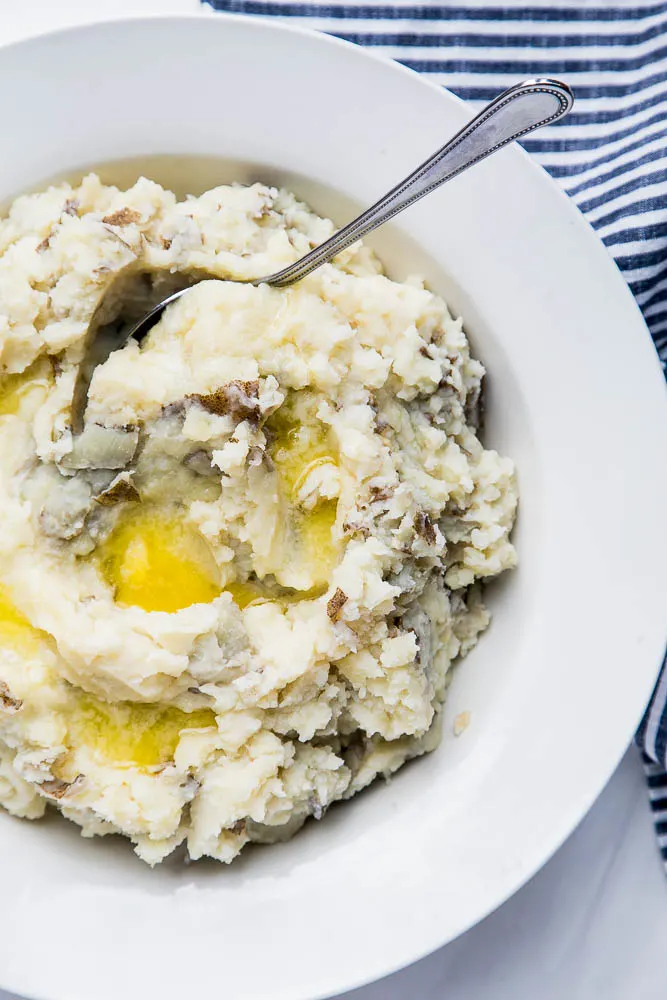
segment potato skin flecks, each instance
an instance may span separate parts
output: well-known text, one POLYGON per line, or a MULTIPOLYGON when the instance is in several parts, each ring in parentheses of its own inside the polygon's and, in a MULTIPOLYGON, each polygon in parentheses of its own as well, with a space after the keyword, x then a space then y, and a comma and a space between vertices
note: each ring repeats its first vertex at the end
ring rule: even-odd
POLYGON ((338 587, 327 603, 327 613, 329 618, 333 623, 339 619, 341 611, 348 599, 346 594, 338 587))

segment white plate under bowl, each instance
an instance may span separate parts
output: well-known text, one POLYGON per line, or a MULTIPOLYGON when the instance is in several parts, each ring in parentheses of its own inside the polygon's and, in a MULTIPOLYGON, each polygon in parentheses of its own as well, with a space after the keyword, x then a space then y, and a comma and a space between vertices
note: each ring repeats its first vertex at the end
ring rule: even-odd
MULTIPOLYGON (((398 277, 421 268, 465 318, 476 349, 489 368, 488 441, 517 459, 523 501, 517 538, 522 566, 491 594, 495 623, 454 679, 441 749, 315 823, 287 845, 250 851, 230 868, 210 864, 146 869, 120 840, 82 841, 74 827, 56 819, 34 825, 0 816, 0 985, 21 994, 53 1000, 180 1000, 184 997, 222 996, 239 1000, 311 1000, 350 988, 407 964, 461 933, 503 901, 542 865, 584 814, 617 764, 650 694, 665 641, 666 559, 663 506, 667 490, 667 417, 662 380, 647 331, 626 286, 597 239, 554 184, 515 147, 491 159, 410 210, 394 230, 375 241, 398 277), (451 735, 452 717, 465 708, 472 724, 458 740, 451 735)), ((440 145, 470 114, 458 100, 410 72, 326 37, 246 19, 221 17, 143 19, 67 30, 0 50, 0 92, 3 98, 0 200, 51 176, 91 163, 154 153, 222 157, 239 177, 285 178, 320 209, 342 212, 345 196, 368 204, 440 145)))

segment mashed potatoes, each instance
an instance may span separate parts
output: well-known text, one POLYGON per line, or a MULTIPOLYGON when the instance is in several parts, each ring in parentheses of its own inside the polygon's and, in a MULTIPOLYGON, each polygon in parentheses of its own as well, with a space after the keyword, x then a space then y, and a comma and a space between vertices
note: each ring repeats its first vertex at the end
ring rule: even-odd
POLYGON ((480 597, 480 582, 515 564, 509 536, 517 504, 511 461, 483 448, 476 435, 482 366, 471 358, 461 324, 421 282, 392 283, 368 248, 356 247, 288 291, 224 280, 271 274, 329 236, 333 227, 285 192, 263 187, 222 187, 183 201, 146 179, 122 192, 89 175, 77 189, 65 185, 18 199, 0 226, 0 466, 0 804, 17 817, 38 818, 50 802, 89 836, 122 832, 151 865, 184 843, 190 856, 231 861, 248 841, 274 841, 293 834, 304 822, 435 745, 452 662, 472 648, 489 619, 480 597), (212 277, 174 303, 141 346, 131 341, 94 371, 83 434, 72 434, 72 399, 89 319, 118 272, 134 268, 164 276, 203 270, 212 277))

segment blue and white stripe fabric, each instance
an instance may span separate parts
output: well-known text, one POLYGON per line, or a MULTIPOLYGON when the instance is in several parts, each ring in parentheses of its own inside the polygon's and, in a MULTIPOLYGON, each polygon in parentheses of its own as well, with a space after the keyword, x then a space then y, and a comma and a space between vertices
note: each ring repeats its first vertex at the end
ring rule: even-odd
POLYGON ((224 11, 265 16, 317 28, 377 50, 424 74, 475 104, 484 103, 515 82, 529 76, 561 76, 576 90, 577 108, 563 123, 546 128, 523 144, 561 184, 595 228, 615 258, 637 298, 664 361, 667 355, 667 3, 584 1, 566 6, 516 4, 500 7, 438 3, 428 0, 398 4, 381 0, 342 3, 287 0, 210 0, 211 6, 224 11))
MULTIPOLYGON (((663 363, 667 370, 667 0, 575 0, 515 2, 502 6, 483 6, 483 0, 449 3, 436 0, 349 0, 345 2, 301 2, 297 0, 203 0, 215 9, 282 20, 318 29, 375 49, 424 74, 474 104, 481 105, 523 78, 538 76, 562 77, 573 87, 577 100, 575 110, 561 123, 545 128, 522 144, 551 173, 587 217, 615 259, 641 307, 663 363)), ((661 852, 667 863, 667 664, 637 736, 644 757, 661 852)))

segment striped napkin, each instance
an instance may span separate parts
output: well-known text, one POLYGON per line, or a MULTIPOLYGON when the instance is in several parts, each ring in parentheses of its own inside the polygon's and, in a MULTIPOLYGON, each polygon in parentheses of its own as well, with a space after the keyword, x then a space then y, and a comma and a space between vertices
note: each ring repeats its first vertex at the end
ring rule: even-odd
MULTIPOLYGON (((470 0, 464 4, 419 0, 408 3, 379 0, 313 3, 296 0, 201 0, 215 9, 228 12, 258 15, 319 29, 360 45, 372 47, 436 81, 475 105, 481 105, 524 77, 547 76, 564 78, 574 89, 577 100, 575 111, 558 125, 544 127, 535 137, 524 140, 522 145, 549 171, 589 220, 615 260, 639 303, 667 372, 667 2, 654 3, 643 0, 566 0, 489 6, 470 0)), ((636 738, 643 754, 660 851, 667 869, 667 660, 636 738)))

